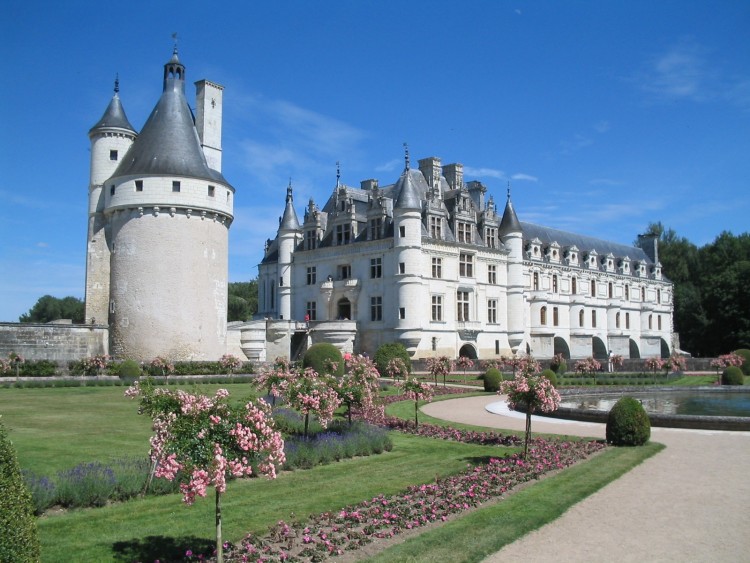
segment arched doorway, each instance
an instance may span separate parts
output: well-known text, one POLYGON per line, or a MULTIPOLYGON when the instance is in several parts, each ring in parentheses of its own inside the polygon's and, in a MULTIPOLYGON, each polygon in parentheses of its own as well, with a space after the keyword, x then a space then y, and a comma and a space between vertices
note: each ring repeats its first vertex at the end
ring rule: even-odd
POLYGON ((633 339, 629 339, 629 357, 632 359, 639 359, 641 358, 638 345, 633 339))
POLYGON ((661 343, 661 357, 664 358, 669 358, 671 354, 671 352, 667 343, 663 338, 660 339, 661 343))
POLYGON ((592 339, 592 356, 596 359, 608 359, 608 353, 607 348, 603 341, 598 337, 594 336, 592 339))
POLYGON ((464 344, 459 351, 459 357, 463 356, 473 360, 477 360, 477 354, 476 350, 472 345, 468 344, 464 344))
POLYGON ((338 301, 337 306, 337 320, 351 320, 351 303, 348 298, 344 297, 338 301))
POLYGON ((564 338, 560 337, 554 337, 554 355, 561 354, 565 360, 569 360, 571 356, 569 347, 567 343, 564 338))

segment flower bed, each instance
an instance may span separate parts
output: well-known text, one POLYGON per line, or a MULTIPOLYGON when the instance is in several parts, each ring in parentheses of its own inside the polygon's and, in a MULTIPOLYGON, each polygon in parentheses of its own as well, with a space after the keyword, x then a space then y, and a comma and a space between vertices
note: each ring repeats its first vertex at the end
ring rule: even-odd
POLYGON ((230 552, 227 561, 317 561, 332 556, 343 555, 345 551, 358 549, 378 539, 387 539, 434 522, 446 521, 450 516, 460 514, 491 500, 500 498, 517 485, 536 479, 549 472, 565 468, 604 448, 604 443, 591 441, 568 442, 534 439, 530 446, 528 458, 524 460, 517 454, 504 459, 492 459, 489 463, 468 469, 460 474, 409 488, 400 494, 387 496, 381 495, 352 506, 347 506, 338 511, 312 516, 304 521, 289 523, 281 521, 264 536, 248 535, 230 552))

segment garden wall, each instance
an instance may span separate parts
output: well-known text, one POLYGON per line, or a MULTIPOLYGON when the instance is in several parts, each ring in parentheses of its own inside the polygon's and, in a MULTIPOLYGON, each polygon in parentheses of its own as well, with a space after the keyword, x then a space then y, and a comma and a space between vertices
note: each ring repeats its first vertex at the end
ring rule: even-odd
POLYGON ((41 324, 21 323, 0 323, 0 357, 7 358, 9 353, 14 352, 29 360, 48 360, 63 363, 97 355, 104 355, 109 353, 108 342, 108 327, 99 325, 79 325, 56 323, 41 324))

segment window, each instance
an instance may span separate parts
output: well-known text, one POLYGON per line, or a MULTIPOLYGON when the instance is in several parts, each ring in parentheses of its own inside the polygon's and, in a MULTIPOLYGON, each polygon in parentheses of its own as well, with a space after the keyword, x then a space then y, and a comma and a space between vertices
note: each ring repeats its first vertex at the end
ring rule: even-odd
POLYGON ((644 302, 646 301, 646 292, 645 287, 642 287, 641 290, 641 301, 644 302))
POLYGON ((442 258, 432 257, 432 278, 442 278, 442 258))
POLYGON ((485 230, 485 240, 487 248, 497 248, 497 229, 488 227, 485 230))
POLYGON ((431 295, 431 320, 434 322, 443 322, 443 295, 431 295))
POLYGON ((559 326, 559 311, 558 307, 554 307, 553 310, 553 326, 559 326))
POLYGON ((464 253, 460 253, 459 258, 459 273, 461 277, 473 277, 473 255, 468 254, 464 253))
POLYGON ((399 319, 404 320, 406 316, 404 307, 400 307, 402 308, 399 308, 399 319))
POLYGON ((590 282, 591 287, 590 289, 591 297, 596 297, 596 284, 595 280, 591 280, 591 284, 590 282))
POLYGON ((110 190, 110 195, 113 196, 115 195, 115 185, 111 185, 110 190))
POLYGON ((557 293, 558 291, 558 277, 555 273, 552 277, 552 289, 553 293, 557 293))
POLYGON ((661 315, 657 315, 657 326, 658 330, 662 330, 662 319, 661 315))
POLYGON ((579 320, 578 324, 580 328, 584 327, 584 313, 583 309, 579 311, 579 320))
POLYGON ((143 181, 141 180, 136 180, 135 183, 135 188, 136 192, 142 192, 143 190, 143 181))
POLYGON ((594 328, 597 326, 597 320, 596 311, 594 310, 592 310, 591 319, 593 329, 594 328))
POLYGON ((431 238, 438 239, 442 239, 442 217, 430 217, 430 234, 431 238))
POLYGON ((656 301, 657 303, 661 303, 661 290, 659 289, 657 289, 656 296, 656 301))
POLYGON ((351 225, 349 224, 336 225, 336 245, 343 245, 351 243, 351 225))
POLYGON ((173 181, 172 184, 172 192, 180 192, 181 190, 181 185, 180 181, 173 181))
POLYGON ((307 267, 306 271, 307 285, 312 285, 316 284, 316 267, 314 266, 312 267, 307 267))
POLYGON ((620 329, 620 322, 621 316, 620 312, 617 312, 616 315, 615 320, 615 324, 616 328, 620 329))
POLYGON ((488 266, 488 283, 491 284, 497 284, 497 270, 496 265, 491 264, 489 265, 488 266))
POLYGON ((546 325, 547 323, 547 307, 543 306, 540 311, 540 324, 542 325, 546 325))
POLYGON ((650 331, 653 327, 653 315, 649 314, 648 321, 648 328, 650 331))
POLYGON ((371 219, 370 224, 370 240, 376 240, 381 238, 382 222, 382 218, 374 218, 376 219, 371 219))
POLYGON ((471 224, 464 222, 458 221, 456 222, 457 228, 457 238, 459 243, 472 243, 471 224))
POLYGON ((539 290, 539 276, 538 272, 534 272, 533 275, 533 290, 535 291, 539 290))
POLYGON ((370 278, 382 278, 382 258, 378 257, 379 258, 372 258, 370 261, 370 278))
POLYGON ((573 277, 571 281, 571 292, 573 295, 577 294, 577 278, 575 277, 573 277))
POLYGON ((339 265, 337 269, 338 280, 342 280, 349 279, 351 276, 351 266, 347 264, 345 265, 339 265))
POLYGON ((315 301, 310 301, 306 303, 306 315, 311 322, 317 320, 317 316, 316 311, 317 309, 315 301))
POLYGON ((211 197, 215 197, 215 186, 209 185, 208 186, 208 196, 211 197))
POLYGON ((487 322, 490 324, 497 324, 497 300, 492 299, 487 301, 487 322))
POLYGON ((113 161, 117 161, 118 159, 118 151, 116 150, 110 150, 110 160, 113 161))
POLYGON ((399 274, 405 274, 405 263, 403 262, 399 262, 399 274))
POLYGON ((608 296, 609 298, 613 298, 613 284, 612 282, 608 282, 608 296))
POLYGON ((400 226, 399 229, 399 236, 401 237, 405 237, 406 235, 406 231, 405 226, 400 226))
POLYGON ((466 322, 470 320, 470 310, 469 291, 457 291, 457 320, 460 322, 466 322))
POLYGON ((629 301, 630 297, 630 294, 629 285, 625 285, 624 292, 624 296, 626 301, 629 301))
POLYGON ((370 298, 370 303, 371 321, 382 321, 382 296, 375 296, 370 298))
POLYGON ((310 250, 315 249, 317 245, 317 238, 315 230, 309 230, 305 232, 305 249, 310 250))
POLYGON ((500 354, 500 342, 499 340, 495 340, 495 353, 496 355, 500 354))

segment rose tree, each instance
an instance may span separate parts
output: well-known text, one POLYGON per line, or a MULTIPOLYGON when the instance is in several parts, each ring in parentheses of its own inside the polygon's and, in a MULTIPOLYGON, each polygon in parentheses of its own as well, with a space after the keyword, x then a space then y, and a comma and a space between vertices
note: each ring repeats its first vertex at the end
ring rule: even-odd
POLYGON ((294 377, 287 378, 283 385, 283 395, 290 406, 304 415, 304 436, 308 436, 309 418, 311 414, 315 415, 324 429, 333 418, 334 413, 341 403, 339 396, 334 388, 335 382, 327 377, 322 377, 313 369, 309 367, 294 377))
POLYGON ((531 416, 537 409, 543 412, 552 412, 558 408, 560 401, 560 395, 547 378, 539 374, 539 364, 534 361, 528 361, 522 365, 522 369, 516 376, 514 380, 502 382, 499 393, 507 396, 507 403, 510 408, 524 407, 526 411, 526 419, 524 453, 525 459, 528 452, 528 446, 531 436, 531 416))
POLYGON ((435 385, 437 385, 438 377, 442 374, 444 386, 446 385, 446 378, 452 371, 454 367, 453 362, 446 356, 439 356, 441 357, 429 358, 427 361, 427 367, 429 372, 434 378, 435 385))
POLYGON ((228 391, 220 388, 213 397, 192 394, 181 390, 173 391, 153 387, 148 381, 143 387, 137 382, 125 392, 126 396, 140 399, 139 411, 152 417, 155 434, 150 440, 151 445, 150 456, 155 468, 154 476, 179 481, 184 503, 191 505, 197 496, 205 497, 207 488, 212 484, 215 489, 216 545, 218 561, 223 561, 221 521, 221 494, 226 491, 226 481, 228 477, 248 476, 256 472, 275 479, 276 468, 285 462, 284 443, 280 433, 274 429, 268 405, 261 400, 257 405, 250 402, 241 407, 231 407, 227 403, 228 391))
POLYGON ((376 399, 379 389, 379 373, 373 361, 362 355, 347 355, 346 362, 346 373, 336 381, 335 389, 341 400, 347 407, 347 414, 350 426, 352 421, 352 406, 358 407, 366 412, 374 408, 376 399))
POLYGON ((418 408, 420 400, 427 401, 431 400, 433 393, 433 389, 429 384, 422 382, 415 378, 410 378, 396 384, 397 387, 401 388, 403 394, 409 399, 415 400, 415 427, 419 428, 418 419, 418 408))

